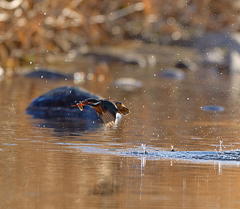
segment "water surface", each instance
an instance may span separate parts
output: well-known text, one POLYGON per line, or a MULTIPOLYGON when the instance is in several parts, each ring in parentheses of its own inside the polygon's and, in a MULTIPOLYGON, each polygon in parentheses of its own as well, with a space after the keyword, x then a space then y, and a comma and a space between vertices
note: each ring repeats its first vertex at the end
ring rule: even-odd
MULTIPOLYGON (((191 72, 185 73, 184 78, 180 80, 166 78, 159 76, 160 67, 146 69, 135 67, 112 65, 109 79, 104 82, 89 81, 78 85, 104 97, 122 101, 130 108, 131 112, 116 129, 102 128, 81 132, 66 123, 39 119, 35 119, 25 113, 26 108, 32 99, 56 87, 75 84, 70 81, 49 81, 19 77, 0 80, 0 106, 1 110, 0 129, 0 208, 57 208, 151 208, 240 208, 240 195, 238 185, 240 170, 238 160, 215 160, 182 159, 168 155, 164 157, 148 156, 155 151, 171 153, 171 148, 178 152, 198 151, 220 153, 225 151, 236 152, 240 148, 239 101, 239 75, 230 76, 217 74, 213 71, 201 69, 197 72, 191 72), (120 77, 131 77, 142 81, 144 87, 134 92, 127 92, 113 86, 111 82, 120 77), (208 105, 215 105, 223 107, 225 111, 203 111, 201 107, 208 105), (147 152, 143 152, 144 146, 147 152)), ((71 69, 73 65, 66 64, 61 69, 71 69)), ((79 69, 88 67, 83 65, 79 69)))

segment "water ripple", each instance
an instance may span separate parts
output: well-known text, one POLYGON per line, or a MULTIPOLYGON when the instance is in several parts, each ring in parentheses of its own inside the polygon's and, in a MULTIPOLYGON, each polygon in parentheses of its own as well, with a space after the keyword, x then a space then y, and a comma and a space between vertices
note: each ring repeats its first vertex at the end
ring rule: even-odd
POLYGON ((92 153, 105 154, 109 154, 128 157, 136 157, 138 158, 145 157, 150 160, 173 159, 177 160, 200 161, 222 161, 226 163, 230 162, 233 163, 239 164, 240 162, 240 150, 220 151, 171 151, 161 150, 151 147, 143 148, 142 146, 133 148, 120 149, 112 148, 89 146, 70 146, 69 148, 79 149, 84 152, 92 153))

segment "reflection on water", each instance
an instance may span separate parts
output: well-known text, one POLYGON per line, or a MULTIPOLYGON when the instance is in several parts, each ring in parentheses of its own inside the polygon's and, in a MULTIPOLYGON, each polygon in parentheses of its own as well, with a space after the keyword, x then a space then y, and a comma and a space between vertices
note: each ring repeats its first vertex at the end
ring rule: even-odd
POLYGON ((239 208, 239 194, 238 190, 239 172, 238 150, 234 152, 236 159, 231 164, 224 161, 182 161, 179 156, 170 158, 166 157, 151 158, 150 154, 163 154, 180 155, 188 152, 214 154, 220 151, 236 150, 240 148, 239 139, 240 134, 239 111, 239 76, 231 77, 220 75, 216 76, 211 72, 201 71, 187 73, 182 81, 155 76, 160 69, 126 69, 122 66, 114 66, 112 74, 113 78, 126 75, 142 81, 143 88, 136 93, 126 92, 112 86, 111 81, 95 83, 87 82, 82 86, 104 97, 123 101, 130 108, 131 114, 124 118, 119 127, 112 129, 102 127, 86 131, 82 131, 77 122, 35 119, 25 113, 26 108, 32 99, 53 88, 65 85, 74 85, 69 81, 58 81, 34 80, 23 78, 18 78, 0 81, 0 106, 1 110, 0 129, 0 187, 0 208, 139 208, 239 208), (223 107, 225 111, 204 111, 200 108, 208 105, 217 105, 223 107), (176 152, 170 152, 173 146, 176 152), (140 144, 146 144, 145 148, 140 144))
POLYGON ((85 132, 90 132, 95 131, 99 128, 101 128, 101 126, 100 124, 92 123, 92 121, 87 120, 81 121, 76 119, 68 119, 66 120, 62 118, 56 119, 51 118, 47 119, 44 119, 35 121, 34 123, 37 127, 44 128, 50 128, 54 130, 55 135, 60 136, 77 136, 81 135, 85 132))

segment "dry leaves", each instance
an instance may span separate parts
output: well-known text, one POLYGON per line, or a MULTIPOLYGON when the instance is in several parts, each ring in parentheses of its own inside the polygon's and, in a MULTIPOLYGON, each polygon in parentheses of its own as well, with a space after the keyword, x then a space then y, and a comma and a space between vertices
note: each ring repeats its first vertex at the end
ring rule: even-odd
POLYGON ((55 1, 45 0, 2 0, 0 3, 0 64, 6 69, 11 70, 22 64, 32 61, 37 61, 41 55, 48 53, 64 53, 74 48, 85 45, 94 44, 107 44, 111 42, 118 42, 130 37, 147 34, 155 34, 158 38, 165 34, 175 40, 180 39, 187 34, 195 32, 212 30, 216 31, 221 30, 239 30, 239 21, 238 21, 240 5, 237 0, 220 0, 216 1, 212 0, 180 0, 176 1, 154 0, 118 0, 114 1, 104 0, 59 0, 55 1))

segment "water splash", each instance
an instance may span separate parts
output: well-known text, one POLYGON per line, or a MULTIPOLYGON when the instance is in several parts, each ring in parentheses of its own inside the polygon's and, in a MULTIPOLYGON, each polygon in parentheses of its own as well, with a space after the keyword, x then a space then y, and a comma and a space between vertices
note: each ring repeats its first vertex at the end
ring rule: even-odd
POLYGON ((146 144, 141 144, 141 148, 142 148, 144 154, 147 154, 148 153, 146 149, 146 144))
POLYGON ((231 164, 240 165, 240 150, 236 150, 224 151, 220 148, 221 151, 181 151, 165 150, 154 148, 155 147, 146 146, 146 144, 141 144, 141 146, 130 148, 123 149, 125 148, 114 149, 98 146, 69 146, 69 148, 79 149, 79 150, 90 153, 108 154, 129 157, 135 157, 141 159, 141 172, 145 169, 147 159, 148 160, 184 160, 198 162, 218 162, 226 164, 231 164))
POLYGON ((223 150, 223 140, 220 140, 219 143, 219 152, 222 152, 223 150))

